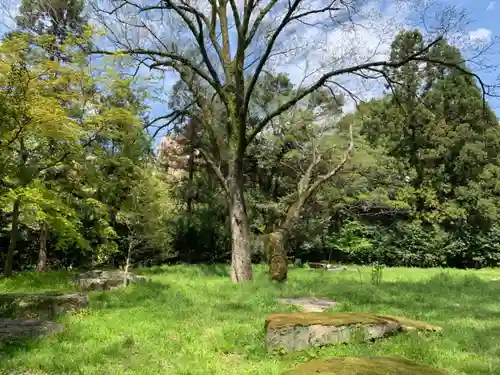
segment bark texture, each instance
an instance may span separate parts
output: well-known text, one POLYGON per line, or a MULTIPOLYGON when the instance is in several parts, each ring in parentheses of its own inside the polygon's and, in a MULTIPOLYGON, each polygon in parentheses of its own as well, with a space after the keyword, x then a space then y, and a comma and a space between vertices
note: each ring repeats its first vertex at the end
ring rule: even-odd
POLYGON ((231 241, 232 254, 231 265, 231 278, 234 283, 252 280, 253 275, 252 268, 249 235, 248 217, 246 209, 243 191, 243 185, 242 178, 234 178, 230 186, 229 192, 230 202, 229 207, 230 211, 231 241))

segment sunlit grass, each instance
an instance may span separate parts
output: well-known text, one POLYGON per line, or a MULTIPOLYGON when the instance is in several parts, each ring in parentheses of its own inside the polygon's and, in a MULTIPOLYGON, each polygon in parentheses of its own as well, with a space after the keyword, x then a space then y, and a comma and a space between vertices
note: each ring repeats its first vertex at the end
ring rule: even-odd
MULTIPOLYGON (((381 285, 371 285, 371 269, 351 267, 345 272, 330 272, 295 269, 290 272, 289 282, 284 285, 269 283, 262 267, 256 267, 255 281, 241 285, 230 283, 225 266, 175 266, 140 271, 149 274, 154 282, 117 291, 91 294, 91 307, 87 310, 60 318, 67 327, 65 332, 41 341, 28 343, 21 347, 7 347, 0 354, 0 374, 58 375, 63 374, 95 374, 186 375, 235 374, 244 375, 277 374, 311 358, 341 355, 398 355, 446 369, 452 374, 500 374, 500 281, 490 280, 500 276, 500 270, 465 271, 432 269, 384 269, 381 285), (315 296, 329 298, 339 302, 338 311, 363 311, 404 316, 443 325, 443 334, 405 334, 373 343, 339 346, 282 356, 267 354, 264 344, 264 320, 268 314, 293 310, 294 308, 276 304, 276 298, 282 296, 315 296)), ((71 275, 63 272, 42 275, 24 274, 10 280, 0 280, 0 291, 71 290, 71 275)))

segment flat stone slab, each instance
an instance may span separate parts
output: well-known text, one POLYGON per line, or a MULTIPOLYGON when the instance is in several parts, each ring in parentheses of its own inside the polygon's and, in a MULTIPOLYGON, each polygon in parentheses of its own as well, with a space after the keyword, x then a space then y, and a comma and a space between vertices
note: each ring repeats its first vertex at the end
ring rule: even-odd
POLYGON ((422 322, 404 318, 367 313, 351 312, 324 313, 314 312, 306 312, 302 313, 276 314, 268 317, 265 322, 266 336, 266 343, 268 351, 284 349, 288 351, 294 351, 306 349, 310 347, 318 347, 330 345, 379 339, 401 331, 419 330, 434 331, 440 331, 441 327, 422 322))
POLYGON ((42 338, 61 331, 64 329, 64 325, 51 321, 46 321, 38 319, 0 319, 0 342, 7 343, 11 343, 34 338, 42 338))
POLYGON ((337 305, 337 302, 326 299, 311 297, 294 297, 290 298, 279 298, 278 301, 279 303, 290 304, 302 307, 305 312, 322 312, 337 305))
POLYGON ((123 270, 93 270, 81 274, 76 277, 74 281, 80 291, 101 291, 119 288, 132 283, 141 283, 149 280, 147 277, 136 275, 130 272, 125 273, 123 270))
POLYGON ((337 357, 325 360, 314 360, 300 365, 294 369, 285 372, 283 375, 448 375, 446 371, 398 357, 337 357))
POLYGON ((338 266, 326 263, 306 263, 308 264, 310 268, 308 269, 312 270, 317 269, 321 269, 329 271, 345 271, 348 269, 347 268, 342 266, 338 266))
POLYGON ((77 293, 64 293, 49 292, 45 293, 12 293, 0 294, 0 317, 13 318, 34 318, 53 319, 57 317, 61 314, 70 311, 74 311, 88 306, 89 300, 87 294, 77 293))

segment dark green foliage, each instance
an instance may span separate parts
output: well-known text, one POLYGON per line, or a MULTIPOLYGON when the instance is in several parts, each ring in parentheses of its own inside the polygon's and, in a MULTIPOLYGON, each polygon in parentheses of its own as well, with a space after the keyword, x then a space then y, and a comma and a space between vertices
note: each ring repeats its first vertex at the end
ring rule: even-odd
MULTIPOLYGON (((328 234, 329 242, 323 246, 329 252, 348 254, 350 260, 363 263, 379 262, 384 264, 426 267, 442 266, 463 267, 480 267, 496 265, 500 256, 498 241, 498 156, 500 152, 500 130, 497 118, 485 102, 480 89, 468 73, 458 50, 442 41, 429 51, 429 58, 440 58, 462 68, 439 67, 426 63, 410 63, 399 69, 386 71, 394 85, 386 97, 360 106, 356 115, 362 123, 362 132, 380 158, 378 163, 365 170, 362 165, 370 166, 366 160, 360 160, 356 169, 360 174, 344 186, 343 204, 336 205, 336 228, 328 234)), ((397 37, 392 46, 391 58, 397 60, 422 47, 422 36, 417 32, 404 32, 397 37)))

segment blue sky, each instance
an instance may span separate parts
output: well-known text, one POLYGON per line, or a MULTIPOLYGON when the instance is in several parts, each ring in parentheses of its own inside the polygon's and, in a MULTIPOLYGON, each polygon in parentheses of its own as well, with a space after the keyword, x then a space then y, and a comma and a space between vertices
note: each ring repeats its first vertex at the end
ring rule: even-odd
MULTIPOLYGON (((466 10, 468 17, 472 22, 468 25, 462 36, 471 40, 484 40, 500 38, 500 0, 461 0, 457 1, 449 0, 441 0, 445 5, 446 3, 460 6, 466 10)), ((500 76, 500 39, 496 48, 497 55, 488 56, 485 62, 490 65, 498 65, 499 67, 489 72, 481 72, 480 74, 484 81, 490 84, 500 83, 497 79, 500 76)), ((388 15, 392 12, 391 17, 397 18, 397 13, 394 9, 395 0, 374 0, 373 4, 377 6, 384 16, 388 15)), ((165 103, 157 103, 151 102, 152 109, 151 113, 152 117, 163 115, 168 109, 165 103)), ((500 117, 500 99, 494 98, 488 98, 489 103, 500 117)), ((377 37, 369 33, 364 35, 364 41, 367 46, 377 41, 377 37)), ((337 36, 332 38, 327 36, 329 43, 334 44, 338 42, 338 36, 339 32, 337 32, 337 36)), ((283 69, 293 76, 297 75, 297 70, 293 67, 288 69, 283 69)), ((11 0, 9 5, 12 10, 21 0, 11 0)), ((0 35, 6 31, 8 26, 2 25, 0 20, 0 35)), ((168 92, 168 86, 172 83, 172 79, 166 81, 165 91, 168 92)), ((0 0, 1 4, 10 0, 0 0)), ((4 16, 2 22, 8 22, 4 16)), ((144 74, 148 74, 146 69, 144 74)), ((388 46, 389 41, 386 42, 388 46)))

